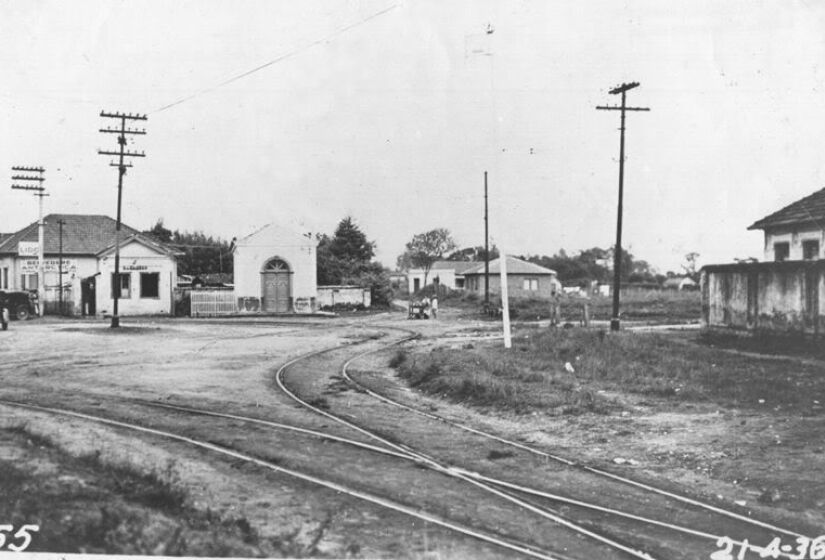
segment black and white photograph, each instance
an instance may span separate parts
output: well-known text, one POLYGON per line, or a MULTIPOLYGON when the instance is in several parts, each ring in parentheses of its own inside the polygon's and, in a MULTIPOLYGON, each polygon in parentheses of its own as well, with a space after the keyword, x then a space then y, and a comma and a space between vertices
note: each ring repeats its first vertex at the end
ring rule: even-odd
POLYGON ((0 437, 0 560, 236 558, 457 560, 824 560, 825 537, 825 3, 801 0, 0 0, 0 437))

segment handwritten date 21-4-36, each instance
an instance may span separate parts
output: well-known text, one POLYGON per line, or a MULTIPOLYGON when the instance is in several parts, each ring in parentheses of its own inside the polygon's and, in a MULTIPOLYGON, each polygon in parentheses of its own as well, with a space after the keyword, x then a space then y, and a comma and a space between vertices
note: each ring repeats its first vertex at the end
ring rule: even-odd
POLYGON ((774 559, 783 558, 789 560, 825 560, 825 535, 812 539, 805 537, 797 537, 794 544, 782 542, 780 538, 774 538, 766 547, 760 547, 748 542, 748 540, 736 541, 727 536, 719 538, 715 544, 721 548, 710 555, 710 560, 742 560, 759 558, 764 559, 769 558, 774 559), (753 553, 748 555, 749 550, 753 553))

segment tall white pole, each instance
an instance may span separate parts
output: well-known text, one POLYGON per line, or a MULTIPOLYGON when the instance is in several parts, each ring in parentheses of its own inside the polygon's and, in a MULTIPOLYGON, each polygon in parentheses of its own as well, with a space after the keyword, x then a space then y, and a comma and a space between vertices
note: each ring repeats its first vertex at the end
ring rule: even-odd
POLYGON ((38 284, 39 316, 44 317, 45 299, 45 287, 44 244, 44 231, 43 204, 44 193, 38 193, 39 203, 39 218, 38 231, 39 249, 38 284))
POLYGON ((500 274, 501 292, 502 310, 504 345, 506 349, 511 348, 510 317, 509 314, 508 288, 506 265, 506 255, 501 247, 499 260, 500 264, 500 274))

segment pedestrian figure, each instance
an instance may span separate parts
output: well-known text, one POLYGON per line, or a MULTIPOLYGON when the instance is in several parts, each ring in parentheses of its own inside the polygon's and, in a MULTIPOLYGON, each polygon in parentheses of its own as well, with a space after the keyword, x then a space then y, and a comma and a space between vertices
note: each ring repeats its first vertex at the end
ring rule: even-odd
POLYGON ((422 311, 423 315, 425 318, 429 318, 430 314, 430 307, 431 303, 429 298, 426 295, 422 300, 422 311))
POLYGON ((0 321, 2 324, 2 330, 4 331, 8 330, 9 314, 8 309, 3 305, 0 309, 0 321))
POLYGON ((432 312, 432 318, 435 319, 437 318, 438 304, 438 297, 436 292, 433 297, 431 301, 430 305, 432 312))

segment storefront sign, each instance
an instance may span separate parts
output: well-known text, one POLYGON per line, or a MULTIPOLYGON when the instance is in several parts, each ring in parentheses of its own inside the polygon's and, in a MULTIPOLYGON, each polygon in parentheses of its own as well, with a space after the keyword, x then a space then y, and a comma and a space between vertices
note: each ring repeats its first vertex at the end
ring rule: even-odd
POLYGON ((35 242, 28 242, 22 241, 18 243, 18 256, 39 256, 39 243, 35 242))
MULTIPOLYGON (((39 272, 39 261, 36 259, 25 259, 20 261, 20 272, 23 274, 33 274, 39 272)), ((60 259, 44 259, 44 272, 53 273, 59 273, 60 269, 60 259)), ((77 268, 77 263, 76 259, 63 259, 62 269, 64 273, 75 273, 77 268)))

